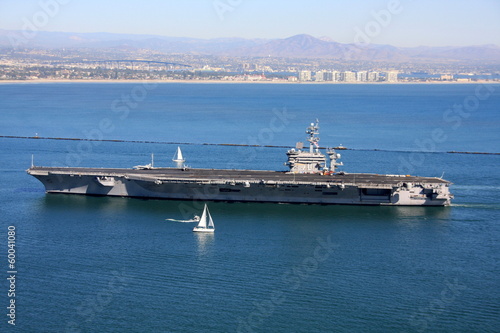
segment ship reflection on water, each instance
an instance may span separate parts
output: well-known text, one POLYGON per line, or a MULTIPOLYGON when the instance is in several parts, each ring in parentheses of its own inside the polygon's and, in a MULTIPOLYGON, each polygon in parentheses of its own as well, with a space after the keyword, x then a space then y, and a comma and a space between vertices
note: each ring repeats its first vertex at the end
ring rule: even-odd
MULTIPOLYGON (((413 221, 420 220, 445 221, 450 219, 453 207, 399 206, 362 206, 303 204, 242 203, 224 202, 215 202, 211 204, 218 210, 217 220, 222 222, 227 221, 234 221, 231 223, 242 223, 237 221, 264 219, 278 221, 282 220, 286 223, 296 222, 317 224, 318 223, 338 223, 345 220, 351 223, 369 220, 375 223, 413 221)), ((190 207, 193 212, 202 204, 197 201, 165 200, 110 197, 98 197, 79 195, 43 194, 37 202, 38 208, 53 210, 73 211, 75 214, 93 211, 110 214, 134 216, 138 215, 142 216, 139 222, 150 219, 164 222, 166 217, 173 216, 183 216, 190 207)))

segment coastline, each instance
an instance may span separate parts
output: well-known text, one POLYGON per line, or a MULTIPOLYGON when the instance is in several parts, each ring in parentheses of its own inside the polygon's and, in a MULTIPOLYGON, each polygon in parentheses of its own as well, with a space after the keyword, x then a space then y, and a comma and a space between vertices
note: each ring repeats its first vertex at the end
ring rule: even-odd
POLYGON ((464 82, 450 81, 442 81, 410 82, 406 81, 390 82, 334 82, 330 81, 316 82, 294 82, 283 80, 264 80, 260 81, 230 80, 149 80, 145 79, 117 80, 109 80, 61 79, 35 79, 31 80, 0 80, 0 84, 32 84, 61 83, 99 83, 103 84, 140 83, 146 82, 159 84, 164 83, 206 84, 294 84, 317 85, 342 85, 346 84, 351 85, 379 85, 418 84, 482 84, 486 83, 493 84, 500 84, 500 81, 482 80, 464 82))
MULTIPOLYGON (((0 135, 0 139, 14 139, 37 140, 75 141, 103 142, 124 143, 139 143, 158 144, 181 145, 192 145, 215 146, 249 147, 268 148, 278 148, 282 149, 284 148, 288 149, 293 148, 293 146, 279 145, 270 145, 248 144, 224 143, 202 142, 203 143, 191 142, 165 141, 137 140, 111 139, 95 139, 71 137, 51 137, 29 136, 5 135, 0 135)), ((400 152, 413 153, 416 151, 408 150, 393 150, 373 148, 362 148, 334 147, 334 149, 339 150, 367 151, 386 152, 400 152)), ((452 151, 437 151, 434 153, 459 154, 488 155, 500 155, 500 152, 460 151, 450 150, 452 151)), ((319 149, 327 149, 327 147, 320 146, 319 149)))

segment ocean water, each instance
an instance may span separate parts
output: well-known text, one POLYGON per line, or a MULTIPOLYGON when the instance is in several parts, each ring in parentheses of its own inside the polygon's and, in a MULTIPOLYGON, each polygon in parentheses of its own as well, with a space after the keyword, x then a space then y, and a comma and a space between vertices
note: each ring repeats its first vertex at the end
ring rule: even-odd
POLYGON ((74 84, 0 84, 0 135, 80 138, 152 142, 111 142, 0 138, 0 254, 3 258, 0 300, 4 312, 0 331, 41 332, 497 332, 500 325, 500 220, 500 155, 488 154, 451 154, 446 151, 499 152, 500 85, 288 85, 266 84, 74 84), (202 202, 102 198, 45 194, 42 184, 25 172, 33 156, 35 165, 60 166, 128 167, 148 163, 153 152, 157 166, 168 166, 178 144, 192 167, 284 170, 286 148, 206 145, 210 143, 292 146, 305 138, 305 127, 316 118, 320 119, 321 145, 354 148, 341 153, 345 171, 441 176, 453 182, 454 201, 451 207, 385 207, 208 203, 217 229, 214 235, 192 234, 193 224, 170 222, 167 218, 182 219, 201 212, 202 202), (8 324, 8 239, 8 226, 16 227, 16 327, 8 324))

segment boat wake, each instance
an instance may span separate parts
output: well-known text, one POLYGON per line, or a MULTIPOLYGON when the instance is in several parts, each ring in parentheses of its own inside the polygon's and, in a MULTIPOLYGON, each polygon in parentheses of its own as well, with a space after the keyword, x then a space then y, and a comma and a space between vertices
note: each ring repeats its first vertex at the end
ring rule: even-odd
POLYGON ((201 219, 197 216, 196 216, 192 219, 186 220, 170 219, 164 219, 167 221, 177 222, 184 223, 193 223, 201 221, 199 220, 201 219))
POLYGON ((498 204, 493 204, 473 203, 462 203, 456 204, 452 203, 451 206, 451 207, 455 207, 474 208, 489 209, 498 210, 500 209, 500 205, 498 204))

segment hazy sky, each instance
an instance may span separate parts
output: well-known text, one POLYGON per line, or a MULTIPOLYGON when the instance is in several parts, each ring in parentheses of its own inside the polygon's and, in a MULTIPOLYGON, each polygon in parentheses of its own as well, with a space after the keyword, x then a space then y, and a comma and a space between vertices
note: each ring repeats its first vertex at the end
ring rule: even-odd
POLYGON ((72 32, 102 32, 148 34, 181 37, 213 38, 222 37, 267 38, 283 38, 302 33, 310 34, 317 37, 326 36, 343 43, 352 43, 357 38, 373 43, 400 46, 414 46, 425 45, 432 46, 459 45, 500 44, 500 0, 283 0, 73 0, 0 0, 0 29, 23 30, 30 22, 40 30, 72 32))

